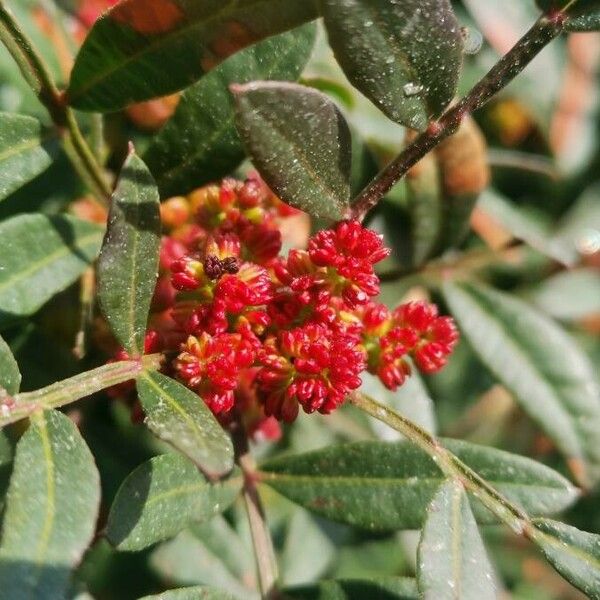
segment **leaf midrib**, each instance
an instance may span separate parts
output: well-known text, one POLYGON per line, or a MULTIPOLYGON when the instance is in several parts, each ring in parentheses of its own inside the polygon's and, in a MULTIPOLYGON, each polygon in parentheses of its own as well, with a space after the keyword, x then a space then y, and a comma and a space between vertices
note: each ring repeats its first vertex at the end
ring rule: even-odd
MULTIPOLYGON (((271 481, 276 480, 296 480, 300 482, 321 482, 352 483, 357 484, 361 483, 378 484, 395 484, 410 481, 415 483, 409 487, 417 488, 419 483, 431 483, 438 484, 442 483, 446 479, 441 471, 439 477, 420 477, 417 475, 413 475, 406 477, 365 477, 358 475, 340 475, 326 476, 320 475, 316 476, 312 475, 298 475, 266 471, 260 470, 258 474, 263 482, 267 484, 271 481)), ((513 482, 487 479, 489 484, 495 486, 507 486, 531 488, 535 488, 560 492, 570 493, 570 490, 563 487, 555 487, 548 485, 522 482, 513 482)))
MULTIPOLYGON (((7 287, 16 285, 21 281, 37 271, 41 270, 50 263, 72 253, 69 247, 65 245, 45 256, 40 260, 33 263, 26 269, 18 272, 14 275, 0 282, 0 293, 7 287)), ((76 242, 77 249, 82 250, 96 240, 101 236, 101 232, 97 231, 89 234, 80 238, 76 242)))
MULTIPOLYGON (((101 72, 95 77, 87 80, 86 85, 83 85, 76 89, 74 93, 68 90, 68 94, 71 101, 80 97, 99 83, 111 77, 120 70, 124 69, 130 64, 138 60, 142 57, 155 51, 162 45, 170 42, 172 38, 184 37, 196 28, 202 28, 207 26, 211 23, 220 21, 235 13, 235 9, 239 8, 239 0, 231 0, 220 12, 208 16, 195 21, 191 21, 183 27, 174 29, 166 35, 159 37, 136 52, 128 56, 114 67, 101 72)), ((271 2, 271 0, 248 0, 247 4, 241 8, 244 10, 251 9, 261 4, 271 2)), ((106 19, 111 18, 108 15, 106 19)))
MULTIPOLYGON (((550 391, 549 395, 558 411, 562 413, 568 423, 575 440, 579 440, 579 429, 575 426, 574 422, 576 415, 570 411, 570 405, 561 401, 561 397, 554 389, 552 383, 543 372, 538 369, 518 339, 510 334, 504 322, 490 315, 485 306, 482 309, 480 303, 470 291, 454 285, 451 293, 457 292, 467 298, 470 304, 477 306, 480 311, 485 314, 485 318, 494 321, 499 327, 503 334, 506 343, 519 358, 524 365, 535 375, 536 379, 541 380, 550 391)), ((578 449, 573 453, 562 444, 560 438, 555 440, 566 454, 572 457, 588 460, 588 453, 583 450, 582 446, 578 442, 578 449)), ((484 363, 489 365, 489 361, 483 357, 482 353, 476 350, 484 363)), ((497 375, 498 370, 492 365, 488 368, 497 375)), ((546 425, 539 420, 540 426, 547 431, 546 425)), ((508 386, 514 391, 514 385, 508 386)), ((522 395, 516 394, 519 398, 522 395)))
POLYGON ((34 421, 36 427, 36 431, 40 438, 42 445, 46 470, 46 508, 43 526, 39 541, 36 547, 35 572, 34 582, 31 586, 32 590, 36 588, 39 580, 47 551, 55 519, 56 511, 56 489, 54 475, 55 472, 52 449, 48 434, 46 418, 45 413, 40 413, 35 416, 34 421))
POLYGON ((144 373, 141 377, 162 396, 164 397, 167 402, 191 427, 200 441, 200 446, 205 447, 207 446, 203 442, 202 430, 195 421, 181 406, 166 390, 154 381, 150 374, 144 373))

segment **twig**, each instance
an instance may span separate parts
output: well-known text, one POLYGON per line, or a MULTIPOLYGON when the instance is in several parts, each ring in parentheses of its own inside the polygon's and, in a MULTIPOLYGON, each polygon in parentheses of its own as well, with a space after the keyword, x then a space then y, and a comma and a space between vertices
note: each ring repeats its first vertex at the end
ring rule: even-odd
POLYGON ((562 32, 566 16, 561 10, 548 15, 543 15, 517 43, 488 73, 467 95, 445 113, 436 121, 431 122, 427 130, 420 135, 371 181, 363 191, 356 197, 348 214, 348 218, 363 220, 365 216, 394 185, 422 158, 442 141, 456 132, 465 116, 480 108, 519 74, 543 48, 562 32))
POLYGON ((349 401, 357 407, 402 434, 412 443, 416 445, 430 455, 445 475, 458 481, 467 489, 473 493, 486 507, 517 534, 531 535, 534 528, 528 515, 502 495, 457 457, 441 445, 437 439, 413 422, 386 406, 365 395, 355 392, 349 396, 349 401))
POLYGON ((140 360, 122 361, 110 363, 32 392, 19 393, 14 396, 10 396, 5 393, 0 396, 0 428, 25 418, 38 410, 59 407, 73 402, 107 388, 133 379, 145 369, 158 369, 161 362, 162 354, 146 355, 140 360))
POLYGON ((53 121, 59 130, 68 132, 68 140, 72 151, 67 153, 79 174, 83 171, 86 175, 85 179, 101 202, 107 204, 111 194, 111 188, 106 179, 101 167, 97 162, 82 134, 72 109, 65 105, 62 95, 58 89, 46 64, 4 3, 0 0, 0 40, 4 44, 19 67, 24 78, 48 111, 53 121))
POLYGON ((257 480, 255 462, 249 450, 247 437, 242 425, 236 424, 232 433, 236 455, 236 461, 243 473, 244 477, 243 497, 249 522, 258 576, 260 592, 263 599, 274 599, 277 593, 275 586, 278 576, 278 569, 271 537, 258 491, 256 485, 257 480))

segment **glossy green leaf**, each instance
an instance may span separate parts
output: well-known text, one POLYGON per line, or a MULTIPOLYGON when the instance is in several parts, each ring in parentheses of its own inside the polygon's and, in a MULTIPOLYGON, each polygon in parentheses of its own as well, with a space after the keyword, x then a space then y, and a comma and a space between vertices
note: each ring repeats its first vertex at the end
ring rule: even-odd
POLYGON ((98 298, 104 314, 113 332, 126 351, 132 356, 138 356, 144 353, 144 340, 151 300, 154 292, 158 270, 161 225, 159 207, 159 196, 154 180, 144 163, 131 149, 122 169, 117 186, 112 196, 107 229, 98 261, 98 298))
POLYGON ((236 102, 238 130, 251 158, 271 188, 288 204, 304 210, 313 216, 336 219, 342 216, 350 198, 351 138, 347 123, 335 104, 320 92, 297 84, 274 82, 255 82, 248 84, 232 87, 236 102))
POLYGON ((197 586, 193 587, 183 588, 166 591, 158 595, 146 596, 139 600, 234 600, 233 596, 226 592, 219 590, 202 586, 197 586))
POLYGON ((131 473, 123 483, 112 505, 107 524, 107 538, 119 550, 140 550, 159 541, 172 537, 192 523, 205 521, 228 508, 238 494, 242 484, 241 475, 233 477, 222 483, 209 484, 194 464, 182 455, 173 453, 158 456, 141 465, 131 473))
POLYGON ((553 321, 517 298, 478 284, 446 284, 444 294, 452 313, 475 351, 490 370, 515 396, 522 407, 546 432, 567 457, 572 470, 579 479, 587 483, 597 481, 600 476, 600 393, 590 361, 572 338, 553 321))
POLYGON ((174 115, 154 138, 144 156, 145 161, 156 179, 162 196, 171 196, 184 193, 232 172, 244 158, 244 150, 235 126, 233 99, 228 89, 231 83, 243 83, 258 79, 294 80, 298 78, 311 53, 315 36, 315 26, 310 24, 303 27, 261 42, 233 56, 183 93, 174 115))
POLYGON ((27 116, 1 112, 0 117, 0 200, 2 200, 44 171, 51 163, 57 147, 52 133, 45 133, 40 122, 34 118, 27 116))
POLYGON ((233 448, 231 440, 200 397, 177 381, 157 372, 145 372, 137 378, 137 391, 146 416, 146 424, 159 438, 171 444, 195 463, 204 471, 211 474, 223 474, 233 467, 233 448))
POLYGON ((92 262, 98 254, 102 239, 103 229, 97 225, 66 215, 48 217, 41 214, 22 214, 0 222, 0 266, 0 322, 33 314, 48 300, 71 285, 92 262))
POLYGON ((0 335, 0 402, 2 399, 3 390, 10 395, 16 394, 19 390, 21 379, 21 375, 16 361, 8 345, 0 335))
POLYGON ((224 590, 238 600, 257 600, 261 597, 252 587, 256 585, 255 564, 251 549, 224 518, 218 516, 202 526, 194 526, 178 535, 172 540, 162 544, 152 553, 151 560, 152 567, 165 579, 179 585, 190 585, 201 584, 224 590))
POLYGON ((600 599, 600 535, 585 532, 568 525, 548 519, 534 519, 535 528, 529 537, 538 545, 549 562, 555 567, 558 572, 590 598, 596 600, 600 599))
POLYGON ((447 481, 439 488, 427 510, 427 514, 418 549, 418 584, 423 598, 427 600, 495 600, 497 596, 493 580, 493 572, 464 488, 456 481, 447 481))
MULTIPOLYGON (((409 443, 359 442, 329 447, 322 450, 270 460, 261 469, 261 481, 296 503, 331 519, 374 530, 388 530, 418 528, 422 525, 426 509, 436 490, 446 479, 430 456, 409 443)), ((509 498, 533 514, 547 514, 561 510, 570 505, 578 495, 576 489, 559 474, 544 466, 529 459, 493 449, 455 440, 445 440, 444 444, 462 460, 509 498)), ((474 508, 477 519, 489 523, 495 519, 477 503, 474 508)))
POLYGON ((85 41, 76 60, 68 92, 69 103, 83 110, 107 112, 118 110, 130 103, 168 94, 188 86, 232 54, 266 37, 280 33, 315 19, 318 15, 313 1, 268 0, 207 0, 200 3, 195 0, 129 0, 119 4, 97 21, 85 41))
POLYGON ((78 563, 94 534, 99 507, 100 493, 99 476, 92 456, 74 423, 66 416, 56 411, 46 411, 35 415, 29 428, 17 445, 14 468, 9 487, 0 548, 0 589, 5 598, 31 598, 52 600, 65 597, 71 569, 78 563))
POLYGON ((316 584, 287 588, 284 591, 286 597, 296 600, 362 600, 366 599, 373 600, 417 600, 419 597, 416 584, 413 579, 387 576, 370 579, 346 579, 323 581, 316 584))
POLYGON ((537 0, 538 7, 546 11, 557 10, 566 8, 565 13, 567 17, 564 28, 568 31, 595 31, 600 30, 600 0, 537 0))
POLYGON ((462 59, 462 39, 459 25, 448 0, 406 0, 399 2, 392 0, 319 0, 322 10, 330 42, 338 61, 351 83, 367 96, 392 120, 417 130, 425 129, 430 117, 439 115, 455 96, 462 59))

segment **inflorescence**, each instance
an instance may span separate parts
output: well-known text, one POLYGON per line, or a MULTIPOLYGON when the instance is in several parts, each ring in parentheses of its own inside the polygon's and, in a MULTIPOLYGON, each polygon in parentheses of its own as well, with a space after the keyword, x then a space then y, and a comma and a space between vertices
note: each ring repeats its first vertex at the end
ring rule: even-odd
POLYGON ((197 393, 223 423, 236 414, 252 433, 259 431, 268 436, 276 428, 271 417, 291 423, 300 411, 328 414, 342 404, 349 393, 359 388, 364 370, 376 375, 391 391, 402 385, 411 372, 410 358, 421 372, 432 373, 443 367, 458 340, 458 333, 452 318, 439 316, 435 305, 413 301, 392 310, 374 301, 381 287, 374 266, 389 255, 381 236, 354 221, 343 221, 310 237, 307 248, 290 250, 287 257, 280 256, 282 245, 281 224, 296 212, 276 198, 257 175, 252 175, 244 182, 226 178, 221 184, 202 187, 186 197, 171 198, 162 205, 162 220, 167 233, 162 240, 160 273, 154 299, 146 347, 147 352, 163 351, 170 358, 164 370, 197 393))

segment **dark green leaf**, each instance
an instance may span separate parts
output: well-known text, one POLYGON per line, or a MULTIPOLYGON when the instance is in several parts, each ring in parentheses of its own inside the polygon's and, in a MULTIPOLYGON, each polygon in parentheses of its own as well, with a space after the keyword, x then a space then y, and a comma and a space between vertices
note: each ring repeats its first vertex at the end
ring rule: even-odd
POLYGON ((16 361, 8 345, 0 335, 0 401, 1 403, 3 390, 10 395, 16 394, 19 390, 21 379, 21 375, 16 361))
POLYGON ((215 515, 225 510, 234 500, 239 492, 242 483, 241 476, 232 477, 223 483, 209 484, 199 472, 194 464, 180 454, 166 454, 154 458, 135 469, 122 484, 112 505, 107 524, 107 538, 119 550, 140 550, 158 541, 172 537, 192 523, 209 520, 215 515))
POLYGON ((22 115, 6 113, 0 113, 0 200, 2 200, 44 171, 51 163, 57 147, 53 135, 44 133, 41 124, 37 119, 22 115))
POLYGON ((96 257, 99 251, 104 230, 97 225, 72 217, 64 215, 50 217, 40 214, 23 214, 6 220, 0 224, 0 266, 0 322, 33 314, 48 300, 74 282, 96 257))
POLYGON ((320 0, 330 43, 340 64, 351 83, 367 96, 392 120, 418 130, 425 129, 430 117, 439 115, 455 96, 462 59, 462 39, 459 26, 448 0, 406 0, 399 2, 392 0, 320 0))
POLYGON ((315 26, 311 24, 298 29, 264 41, 249 48, 232 57, 183 93, 175 114, 154 138, 143 158, 156 179, 162 196, 170 196, 184 193, 232 172, 244 158, 244 150, 234 124, 234 103, 228 87, 232 83, 243 83, 257 79, 294 80, 298 78, 311 52, 315 35, 315 26))
POLYGON ((568 31, 595 31, 600 30, 600 0, 537 0, 539 7, 546 11, 557 10, 566 8, 565 12, 567 16, 564 28, 568 31))
POLYGON ((247 46, 264 38, 293 28, 316 18, 318 14, 313 1, 267 0, 207 0, 200 3, 195 0, 130 0, 118 5, 96 22, 77 57, 68 91, 68 99, 73 106, 85 110, 106 112, 118 110, 130 103, 168 94, 188 86, 229 56, 247 46))
POLYGON ((315 216, 336 219, 342 216, 350 198, 351 140, 347 123, 333 102, 320 92, 297 84, 274 82, 256 82, 232 87, 236 101, 238 129, 252 160, 272 189, 286 202, 315 216))
POLYGON ((415 581, 407 578, 391 577, 382 577, 375 579, 345 579, 324 581, 314 584, 284 589, 285 597, 297 600, 362 600, 366 599, 373 600, 417 600, 419 597, 415 581))
MULTIPOLYGON (((313 452, 271 460, 261 467, 261 480, 291 500, 317 513, 332 519, 374 530, 388 530, 418 528, 422 525, 426 509, 434 494, 445 478, 436 464, 427 454, 408 443, 361 442, 330 447, 313 452)), ((577 496, 577 492, 565 478, 548 468, 526 458, 493 449, 455 440, 445 440, 445 445, 466 463, 506 496, 533 514, 546 514, 561 510, 570 505, 577 496)), ((492 522, 494 517, 476 503, 475 514, 482 522, 492 522)))
POLYGON ((53 600, 65 597, 71 569, 78 563, 94 534, 100 499, 100 482, 94 460, 75 425, 69 418, 57 411, 47 411, 34 415, 30 426, 17 445, 14 469, 9 488, 0 549, 0 587, 4 598, 29 598, 53 600))
POLYGON ((600 535, 585 532, 568 525, 548 519, 534 519, 535 528, 529 537, 538 545, 549 562, 569 581, 583 592, 590 598, 596 600, 600 599, 600 535))
POLYGON ((117 186, 112 196, 107 230, 98 262, 98 296, 101 307, 113 332, 121 344, 132 357, 144 353, 144 340, 149 310, 158 272, 160 233, 159 195, 154 181, 143 161, 131 150, 122 169, 117 186))
POLYGON ((214 417, 202 399, 196 394, 178 382, 158 372, 146 372, 137 378, 137 388, 140 400, 146 415, 146 424, 159 438, 171 444, 194 462, 202 469, 211 474, 221 474, 230 470, 233 465, 233 449, 231 440, 214 417))
POLYGON ((446 299, 463 332, 483 362, 512 393, 527 412, 548 434, 569 459, 570 466, 579 479, 586 483, 597 481, 600 476, 600 394, 589 360, 573 339, 554 322, 520 300, 482 285, 464 283, 445 285, 444 292, 446 299))
POLYGON ((223 591, 202 586, 198 586, 194 587, 182 588, 163 592, 159 595, 145 596, 139 600, 234 600, 234 597, 228 593, 223 591))
POLYGON ((457 598, 464 600, 495 600, 497 596, 493 580, 493 570, 488 558, 464 489, 460 484, 454 481, 448 481, 439 488, 427 510, 427 514, 418 549, 418 582, 422 597, 428 600, 453 600, 457 598))

